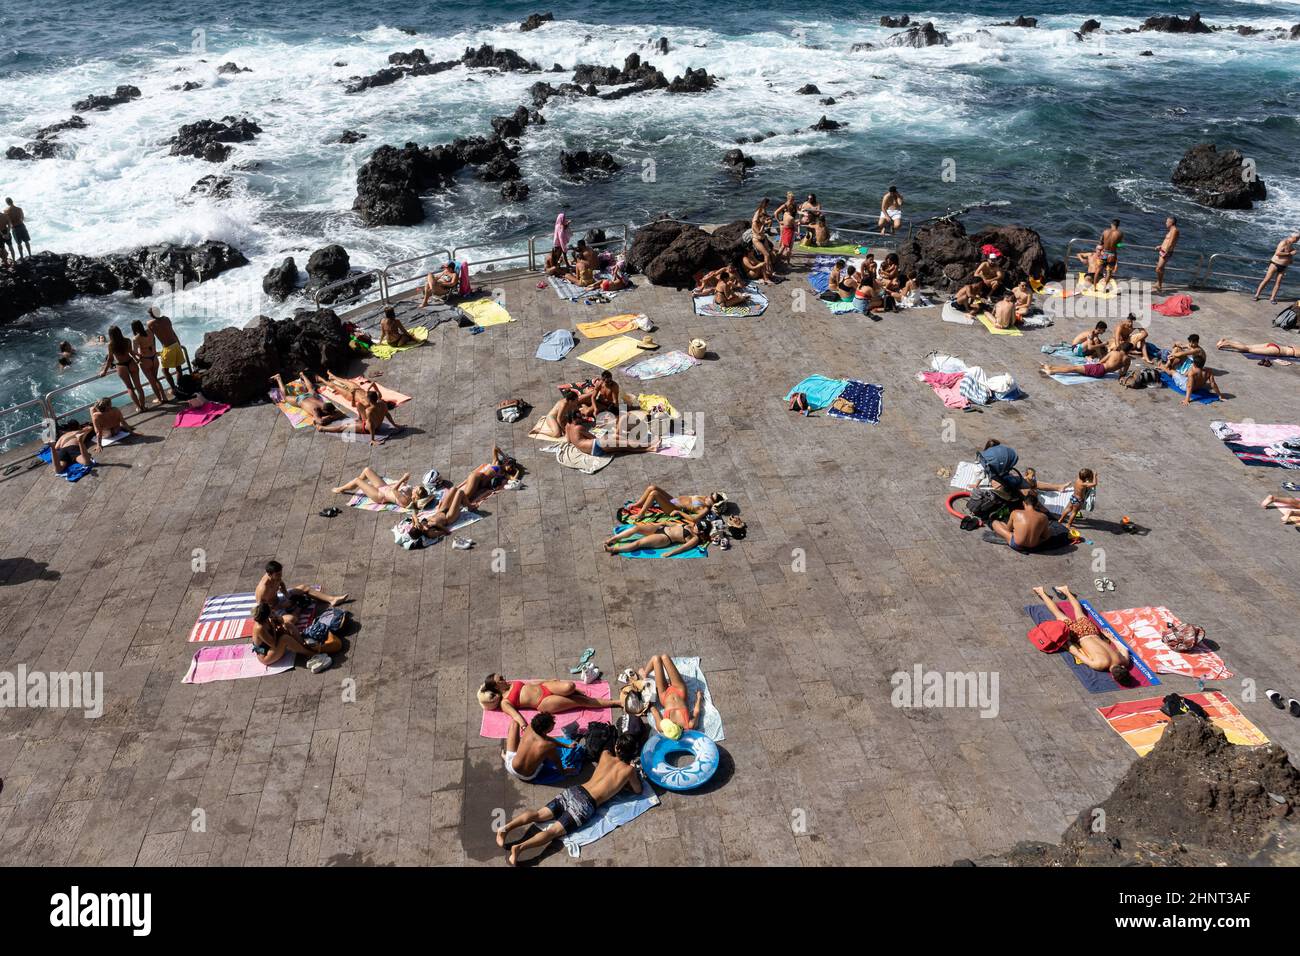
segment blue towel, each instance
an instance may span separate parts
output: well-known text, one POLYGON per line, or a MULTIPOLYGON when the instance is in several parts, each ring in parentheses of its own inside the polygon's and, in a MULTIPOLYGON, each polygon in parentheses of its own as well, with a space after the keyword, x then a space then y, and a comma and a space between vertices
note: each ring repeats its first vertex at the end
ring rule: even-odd
POLYGON ((786 402, 790 400, 794 394, 801 392, 805 394, 810 409, 820 409, 825 408, 832 404, 841 394, 848 385, 850 381, 841 379, 832 379, 819 375, 813 375, 806 378, 792 388, 785 398, 786 402))
MULTIPOLYGON (((581 746, 570 748, 560 748, 560 755, 561 765, 557 767, 547 763, 530 782, 538 784, 551 785, 557 785, 563 782, 583 767, 585 763, 585 749, 581 746)), ((560 735, 555 740, 565 743, 574 743, 568 736, 560 735)))
POLYGON ((813 290, 819 295, 823 294, 827 291, 829 282, 829 272, 825 271, 813 271, 808 274, 808 281, 813 290))
MULTIPOLYGON (((1130 679, 1127 684, 1121 684, 1106 671, 1096 671, 1084 664, 1077 663, 1070 651, 1062 650, 1055 655, 1065 662, 1085 689, 1092 693, 1114 692, 1141 686, 1138 682, 1130 679)), ((1054 618, 1051 613, 1042 603, 1023 608, 1036 625, 1054 618)), ((1130 649, 1130 659, 1134 668, 1139 668, 1154 686, 1161 683, 1130 649)), ((1113 631, 1094 611, 1089 615, 1100 628, 1104 628, 1113 635, 1113 631)), ((1081 601, 1086 613, 1093 610, 1081 601)), ((1127 647, 1121 639, 1120 644, 1127 647)))
POLYGON ((658 806, 660 802, 651 785, 643 777, 641 794, 635 794, 625 791, 621 792, 599 808, 596 814, 588 824, 563 838, 563 842, 571 857, 579 857, 581 847, 594 842, 618 827, 630 822, 653 807, 658 806))
POLYGON ((846 414, 833 408, 828 409, 827 414, 833 417, 878 424, 882 410, 882 386, 862 382, 855 380, 849 380, 839 396, 853 403, 856 411, 852 414, 846 414))
MULTIPOLYGON (((92 465, 87 467, 75 461, 68 465, 62 475, 68 482, 75 482, 91 472, 96 462, 92 457, 92 465)), ((47 444, 38 455, 38 459, 48 464, 52 463, 52 450, 47 444)))
MULTIPOLYGON (((658 549, 647 549, 622 553, 618 556, 629 558, 660 558, 665 556, 666 552, 677 546, 673 545, 658 549)), ((703 547, 698 546, 673 556, 682 559, 707 557, 707 550, 703 547)), ((632 526, 628 524, 621 524, 615 527, 615 533, 625 530, 632 526)))
POLYGON ((536 352, 536 358, 548 361, 560 361, 577 346, 572 331, 565 329, 558 329, 546 334, 543 338, 536 352))
MULTIPOLYGON (((1159 376, 1162 384, 1181 395, 1186 395, 1186 377, 1180 373, 1176 376, 1162 371, 1159 376)), ((1204 390, 1200 390, 1193 394, 1191 400, 1196 403, 1209 404, 1220 400, 1219 396, 1204 390)))

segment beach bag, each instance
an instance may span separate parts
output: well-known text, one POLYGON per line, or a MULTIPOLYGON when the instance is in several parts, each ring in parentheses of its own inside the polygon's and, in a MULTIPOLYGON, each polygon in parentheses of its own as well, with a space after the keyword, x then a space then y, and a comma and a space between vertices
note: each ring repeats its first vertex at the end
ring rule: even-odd
POLYGON ((1167 626, 1161 635, 1161 639, 1164 644, 1174 651, 1183 652, 1189 651, 1202 641, 1205 635, 1204 629, 1198 626, 1184 623, 1177 626, 1167 626))
POLYGON ((350 619, 350 611, 334 608, 327 608, 313 620, 304 633, 305 640, 315 643, 324 641, 332 633, 338 633, 345 629, 350 619))
POLYGON ((1002 498, 990 490, 984 489, 977 489, 972 491, 966 503, 966 514, 986 522, 992 519, 1006 504, 1002 498))
POLYGON ((1293 307, 1288 307, 1280 312, 1273 321, 1273 326, 1283 330, 1295 330, 1300 323, 1300 318, 1298 318, 1296 309, 1293 307))
POLYGON ((513 423, 519 420, 525 412, 526 404, 522 399, 517 398, 500 402, 496 410, 496 416, 499 422, 513 423))
POLYGON ((648 735, 649 729, 645 721, 639 716, 629 713, 624 713, 616 720, 616 729, 620 735, 624 734, 632 736, 637 742, 638 746, 642 744, 648 735))
POLYGON ((1044 653, 1055 653, 1065 648, 1069 640, 1070 630, 1068 623, 1063 621, 1054 619, 1037 624, 1028 633, 1028 637, 1031 643, 1044 653))
POLYGON ((1170 693, 1163 698, 1160 711, 1170 717, 1182 714, 1192 714, 1204 721, 1208 721, 1209 717, 1205 710, 1196 702, 1189 700, 1176 693, 1170 693))
POLYGON ((588 725, 583 741, 583 748, 588 759, 594 762, 598 761, 602 753, 612 750, 616 735, 614 726, 607 722, 594 722, 588 725))
POLYGON ((705 358, 708 348, 707 341, 697 338, 690 341, 688 348, 688 353, 693 359, 702 360, 705 358))

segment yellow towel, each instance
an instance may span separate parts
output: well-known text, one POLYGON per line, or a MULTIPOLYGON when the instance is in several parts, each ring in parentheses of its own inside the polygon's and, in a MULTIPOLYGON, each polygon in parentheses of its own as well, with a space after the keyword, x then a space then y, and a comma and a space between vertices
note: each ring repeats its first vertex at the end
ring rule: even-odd
POLYGON ((608 370, 642 353, 636 340, 623 334, 610 340, 579 357, 580 361, 608 370))
POLYGON ((995 335, 1016 336, 1021 336, 1022 332, 1017 328, 1002 329, 993 324, 991 317, 988 313, 979 313, 975 317, 989 332, 995 335))
POLYGON ((514 321, 504 307, 490 298, 486 298, 458 304, 459 308, 473 319, 476 324, 482 327, 498 325, 514 321))
POLYGON ((374 344, 369 351, 372 356, 387 361, 399 352, 412 349, 428 340, 429 328, 422 326, 416 326, 407 330, 417 343, 400 346, 393 346, 381 343, 374 344))
POLYGON ((586 337, 592 339, 611 336, 631 331, 638 328, 636 320, 643 317, 639 314, 620 314, 596 321, 577 323, 577 330, 586 337))
POLYGON ((642 394, 638 396, 638 403, 641 410, 645 412, 649 412, 656 406, 662 406, 669 416, 674 417, 678 417, 678 413, 666 397, 654 394, 642 394))

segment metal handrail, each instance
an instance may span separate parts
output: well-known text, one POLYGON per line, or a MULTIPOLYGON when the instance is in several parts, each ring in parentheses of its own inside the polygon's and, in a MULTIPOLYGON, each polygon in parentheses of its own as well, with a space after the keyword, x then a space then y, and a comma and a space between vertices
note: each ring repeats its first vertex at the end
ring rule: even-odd
MULTIPOLYGON (((377 281, 379 300, 388 302, 384 272, 382 268, 377 268, 348 276, 316 289, 313 297, 317 310, 321 308, 321 299, 322 295, 332 289, 356 283, 368 276, 374 276, 377 281)), ((328 305, 359 306, 369 295, 372 287, 367 287, 355 296, 350 298, 327 303, 328 305)))
POLYGON ((423 270, 417 275, 400 279, 394 279, 393 270, 419 262, 424 262, 437 256, 444 262, 453 260, 452 248, 433 249, 426 253, 388 264, 382 267, 386 297, 387 302, 397 297, 395 290, 403 285, 421 281, 428 270, 423 270))
POLYGON ((11 439, 29 432, 38 430, 45 431, 48 427, 48 423, 51 417, 45 399, 41 397, 32 399, 5 409, 0 410, 0 416, 11 414, 35 406, 40 407, 42 420, 32 425, 26 426, 0 436, 0 446, 5 445, 11 439))
MULTIPOLYGON (((1226 253, 1214 253, 1209 257, 1201 281, 1207 286, 1212 276, 1216 274, 1214 265, 1220 260, 1228 260, 1251 263, 1263 267, 1266 272, 1253 275, 1246 275, 1238 273, 1221 272, 1217 274, 1224 278, 1258 282, 1267 271, 1267 267, 1271 262, 1271 257, 1262 261, 1256 258, 1226 253)), ((1279 289, 1300 288, 1300 282, 1293 278, 1289 279, 1284 277, 1284 281, 1280 285, 1279 289)))
MULTIPOLYGON (((1195 266, 1170 265, 1166 267, 1166 272, 1175 272, 1190 273, 1187 287, 1194 288, 1199 287, 1205 258, 1202 252, 1182 248, 1183 253, 1190 253, 1196 256, 1195 266)), ((1099 243, 1099 239, 1090 239, 1082 237, 1074 237, 1067 242, 1064 258, 1067 274, 1071 271, 1070 264, 1073 250, 1076 244, 1092 247, 1099 243)), ((1154 272, 1157 264, 1127 259, 1124 264, 1137 268, 1148 269, 1154 272)), ((1158 252, 1160 246, 1132 244, 1125 242, 1124 250, 1132 249, 1158 252)))

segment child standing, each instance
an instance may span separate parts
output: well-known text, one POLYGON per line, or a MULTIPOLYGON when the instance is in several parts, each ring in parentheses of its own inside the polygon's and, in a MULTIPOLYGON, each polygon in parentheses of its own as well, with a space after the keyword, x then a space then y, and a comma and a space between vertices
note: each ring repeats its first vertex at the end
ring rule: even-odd
POLYGON ((1068 504, 1062 515, 1062 523, 1071 528, 1079 511, 1083 509, 1090 495, 1094 494, 1098 481, 1097 476, 1093 470, 1088 468, 1082 468, 1075 479, 1068 504))

